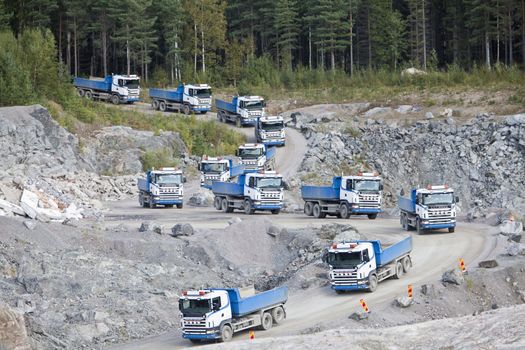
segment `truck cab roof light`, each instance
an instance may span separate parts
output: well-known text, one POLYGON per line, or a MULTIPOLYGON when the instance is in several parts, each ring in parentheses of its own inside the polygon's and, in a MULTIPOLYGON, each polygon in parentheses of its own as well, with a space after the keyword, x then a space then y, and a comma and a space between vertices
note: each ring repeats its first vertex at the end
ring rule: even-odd
POLYGON ((357 176, 363 176, 363 172, 359 172, 358 171, 357 176))
POLYGON ((203 290, 199 291, 199 296, 203 296, 207 293, 203 290))
POLYGON ((337 249, 337 243, 333 243, 332 245, 332 249, 337 249))
POLYGON ((182 294, 183 296, 187 296, 188 294, 188 292, 187 291, 183 291, 182 294))

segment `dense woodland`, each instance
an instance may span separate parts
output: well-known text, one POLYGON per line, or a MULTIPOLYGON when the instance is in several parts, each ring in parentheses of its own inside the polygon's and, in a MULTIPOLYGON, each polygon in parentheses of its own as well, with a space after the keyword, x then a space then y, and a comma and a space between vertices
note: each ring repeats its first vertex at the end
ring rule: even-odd
POLYGON ((16 38, 27 29, 49 29, 54 36, 58 59, 72 75, 99 76, 114 73, 140 74, 144 80, 167 83, 183 80, 206 79, 217 84, 237 84, 247 66, 263 69, 269 66, 280 71, 312 70, 343 71, 350 75, 359 70, 384 68, 393 69, 411 66, 427 69, 445 68, 451 65, 468 70, 475 66, 525 65, 525 0, 258 0, 18 0, 0 0, 0 30, 11 30, 16 38))

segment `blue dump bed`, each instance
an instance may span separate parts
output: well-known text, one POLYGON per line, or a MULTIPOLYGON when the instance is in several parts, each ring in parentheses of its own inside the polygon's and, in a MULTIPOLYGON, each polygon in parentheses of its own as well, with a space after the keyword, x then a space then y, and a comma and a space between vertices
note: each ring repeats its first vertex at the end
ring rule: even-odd
POLYGON ((145 179, 139 178, 137 183, 138 189, 144 191, 149 192, 149 182, 145 179))
POLYGON ((412 213, 415 213, 417 191, 418 190, 414 189, 411 192, 411 197, 409 198, 399 196, 398 199, 398 205, 401 210, 412 213))
POLYGON ((393 261, 397 258, 404 255, 409 253, 412 249, 412 236, 408 236, 408 237, 390 246, 383 250, 381 244, 380 240, 364 241, 361 242, 368 242, 372 243, 376 257, 376 262, 378 267, 386 265, 393 261))
POLYGON ((240 196, 244 196, 244 189, 245 175, 240 175, 236 183, 234 182, 224 182, 216 181, 212 182, 212 187, 211 187, 213 194, 218 195, 240 196))
POLYGON ((230 177, 236 177, 243 174, 244 172, 244 166, 242 165, 237 165, 235 166, 231 166, 230 169, 230 177))
POLYGON ((183 85, 180 85, 176 90, 154 89, 149 89, 149 95, 151 98, 162 99, 169 101, 178 102, 182 102, 183 98, 183 85))
POLYGON ((332 186, 301 186, 301 192, 303 200, 316 200, 335 201, 339 200, 340 197, 341 177, 334 177, 333 179, 332 186))
POLYGON ((102 91, 111 91, 112 78, 111 76, 107 76, 102 80, 96 80, 81 78, 77 78, 79 77, 74 78, 74 86, 77 87, 102 91))
POLYGON ((227 111, 231 113, 236 113, 236 111, 237 97, 234 97, 232 101, 232 103, 222 100, 218 99, 215 100, 217 110, 218 109, 219 109, 227 111))
POLYGON ((282 286, 263 292, 252 295, 245 298, 241 298, 239 290, 235 288, 231 289, 225 289, 228 293, 231 305, 232 313, 233 316, 238 317, 244 316, 272 306, 286 303, 288 296, 288 287, 282 286))
POLYGON ((276 154, 276 148, 274 147, 268 147, 266 150, 266 159, 268 160, 273 158, 276 154))

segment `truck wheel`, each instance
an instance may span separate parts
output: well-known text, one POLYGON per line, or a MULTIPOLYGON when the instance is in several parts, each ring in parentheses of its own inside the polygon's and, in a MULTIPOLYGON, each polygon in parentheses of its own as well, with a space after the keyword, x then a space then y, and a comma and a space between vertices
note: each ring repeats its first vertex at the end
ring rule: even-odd
POLYGON ((323 213, 321 207, 318 203, 315 203, 313 206, 313 211, 312 209, 313 215, 314 217, 319 218, 324 218, 326 217, 326 213, 323 213))
POLYGON ((272 328, 273 322, 272 315, 268 312, 264 312, 262 317, 261 324, 261 329, 264 330, 268 330, 272 328))
POLYGON ((220 122, 224 123, 225 121, 223 114, 223 112, 222 111, 218 111, 217 113, 217 117, 219 121, 220 122))
POLYGON ((376 219, 377 215, 376 213, 374 214, 370 214, 366 215, 368 216, 368 219, 372 220, 376 219))
POLYGON ((236 121, 236 125, 239 129, 240 128, 242 127, 241 118, 239 117, 237 117, 236 121))
POLYGON ((190 341, 194 344, 198 344, 202 341, 199 339, 190 339, 190 341))
POLYGON ((178 204, 176 205, 177 209, 182 209, 183 208, 183 204, 178 204))
POLYGON ((348 219, 350 216, 350 212, 348 204, 344 203, 343 202, 340 206, 339 210, 341 218, 344 219, 348 219))
POLYGON ((85 93, 85 97, 90 100, 94 99, 93 98, 93 95, 91 91, 86 91, 85 93))
POLYGON ((284 319, 285 318, 285 314, 284 310, 282 306, 279 306, 272 309, 271 314, 273 319, 273 323, 277 324, 276 325, 281 323, 284 319))
POLYGON ((401 213, 400 218, 400 220, 403 230, 408 231, 409 229, 408 224, 408 220, 406 214, 401 213))
POLYGON ((233 332, 231 326, 227 325, 223 325, 220 329, 220 335, 219 342, 227 342, 231 340, 233 335, 233 332))
POLYGON ((191 111, 189 105, 184 105, 183 109, 183 113, 186 115, 189 115, 191 111))
POLYGON ((418 235, 420 235, 422 232, 420 220, 418 217, 416 220, 416 230, 418 235))
POLYGON ((141 207, 145 207, 147 206, 144 200, 144 198, 142 194, 139 194, 139 204, 141 207))
POLYGON ((81 98, 85 96, 85 91, 82 89, 78 89, 77 92, 79 96, 80 98, 81 96, 81 98))
POLYGON ((159 101, 154 99, 153 101, 152 99, 152 107, 154 110, 158 110, 159 106, 159 101))
POLYGON ((370 275, 369 276, 368 287, 368 291, 370 292, 374 292, 377 288, 378 281, 376 275, 372 274, 370 275))
POLYGON ((219 197, 215 197, 214 202, 214 206, 216 210, 221 210, 221 198, 219 197))
POLYGON ((252 204, 250 199, 245 199, 243 206, 245 214, 248 215, 252 215, 254 213, 254 209, 252 208, 252 204))
POLYGON ((394 279, 400 279, 402 277, 403 273, 403 266, 401 262, 402 261, 398 261, 397 263, 396 261, 395 272, 394 279))
POLYGON ((313 214, 313 203, 311 202, 306 202, 304 206, 304 213, 308 216, 312 216, 313 214))
POLYGON ((161 112, 165 112, 166 110, 166 103, 164 101, 160 101, 159 104, 159 109, 161 112))
POLYGON ((410 258, 408 256, 404 258, 403 258, 401 262, 403 267, 403 272, 406 273, 408 272, 412 265, 410 258))
POLYGON ((454 233, 455 231, 455 227, 449 227, 448 230, 449 233, 454 233))
POLYGON ((280 213, 280 209, 274 209, 270 211, 272 212, 271 213, 275 215, 279 214, 280 213))
POLYGON ((112 104, 117 105, 120 103, 120 98, 119 96, 115 94, 116 95, 112 95, 111 100, 112 104))
POLYGON ((149 204, 150 208, 154 209, 158 207, 157 206, 155 203, 151 203, 151 201, 149 204))
POLYGON ((229 208, 228 204, 228 200, 225 198, 223 198, 221 202, 221 210, 226 213, 228 212, 229 208))
POLYGON ((167 208, 173 208, 173 205, 171 204, 167 205, 164 206, 167 208))

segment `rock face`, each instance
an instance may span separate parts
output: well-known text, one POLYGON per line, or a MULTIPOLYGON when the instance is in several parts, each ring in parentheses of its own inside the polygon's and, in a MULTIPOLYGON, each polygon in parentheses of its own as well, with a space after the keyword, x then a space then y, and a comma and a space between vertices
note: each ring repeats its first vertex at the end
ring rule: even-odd
POLYGON ((305 183, 326 182, 335 174, 347 174, 361 170, 378 170, 385 182, 385 200, 387 205, 395 205, 401 189, 407 190, 412 186, 447 183, 453 187, 460 198, 460 206, 463 212, 470 211, 470 217, 475 218, 491 208, 505 208, 519 213, 525 211, 525 158, 525 114, 503 117, 495 117, 482 114, 462 124, 456 123, 453 118, 427 120, 423 114, 416 123, 399 125, 396 121, 386 122, 382 120, 367 119, 360 104, 353 109, 348 108, 335 115, 330 112, 325 114, 312 107, 318 114, 312 115, 308 109, 295 113, 290 125, 300 128, 307 139, 310 147, 302 164, 299 175, 305 183))
POLYGON ((31 350, 31 347, 29 339, 27 335, 24 318, 21 314, 17 313, 4 304, 0 304, 0 349, 13 350, 31 350))

